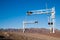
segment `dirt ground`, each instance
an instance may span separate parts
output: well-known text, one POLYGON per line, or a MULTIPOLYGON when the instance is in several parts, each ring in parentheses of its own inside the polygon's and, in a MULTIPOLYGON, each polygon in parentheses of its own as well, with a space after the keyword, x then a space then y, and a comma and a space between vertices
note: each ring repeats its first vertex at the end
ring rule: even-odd
MULTIPOLYGON (((50 35, 46 35, 35 33, 28 33, 16 32, 12 32, 8 33, 4 34, 4 38, 6 38, 2 40, 60 40, 60 38, 58 37, 53 37, 50 35), (9 36, 6 35, 8 34, 9 36)), ((0 36, 1 37, 1 34, 0 36)), ((0 39, 1 40, 1 38, 0 39)))
POLYGON ((49 32, 44 29, 40 30, 34 29, 32 31, 32 28, 29 32, 29 30, 24 33, 23 32, 15 31, 0 31, 0 40, 60 40, 60 31, 59 31, 55 30, 57 31, 53 34, 54 33, 47 33, 49 32), (37 31, 36 32, 36 30, 37 30, 37 31))

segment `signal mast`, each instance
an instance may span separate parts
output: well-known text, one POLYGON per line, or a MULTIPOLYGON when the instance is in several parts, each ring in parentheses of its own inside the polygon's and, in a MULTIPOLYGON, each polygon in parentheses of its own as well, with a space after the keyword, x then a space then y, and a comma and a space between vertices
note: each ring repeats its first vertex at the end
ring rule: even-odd
POLYGON ((39 22, 37 21, 23 21, 23 33, 25 33, 25 25, 28 24, 37 24, 39 22))
POLYGON ((43 14, 47 14, 45 15, 50 14, 48 17, 48 24, 50 28, 50 33, 55 33, 54 27, 55 25, 55 7, 53 7, 49 9, 46 8, 46 9, 37 10, 27 11, 27 15, 34 15, 39 14, 37 15, 43 14))

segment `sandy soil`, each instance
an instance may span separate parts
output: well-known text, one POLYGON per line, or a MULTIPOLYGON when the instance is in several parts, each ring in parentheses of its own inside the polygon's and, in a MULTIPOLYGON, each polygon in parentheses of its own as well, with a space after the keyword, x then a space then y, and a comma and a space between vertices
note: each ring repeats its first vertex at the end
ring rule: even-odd
POLYGON ((0 40, 60 40, 60 31, 55 31, 57 32, 53 34, 51 33, 52 34, 48 33, 49 32, 44 30, 46 29, 39 30, 35 29, 33 30, 27 31, 24 33, 16 31, 10 32, 12 31, 8 32, 10 31, 7 32, 3 31, 1 32, 0 30, 0 40), (34 32, 34 30, 35 30, 35 31, 34 32), (36 32, 36 30, 37 30, 37 31, 36 32))

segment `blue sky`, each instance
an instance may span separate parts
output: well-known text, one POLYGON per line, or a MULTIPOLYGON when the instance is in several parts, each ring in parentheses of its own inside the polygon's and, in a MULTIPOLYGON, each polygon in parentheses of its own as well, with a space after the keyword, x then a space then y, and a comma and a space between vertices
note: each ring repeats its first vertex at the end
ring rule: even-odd
POLYGON ((42 14, 44 15, 37 15, 27 16, 26 13, 28 10, 36 10, 45 9, 46 8, 46 4, 47 2, 47 7, 50 8, 52 8, 54 5, 56 9, 56 21, 55 25, 56 23, 55 28, 60 29, 60 0, 0 0, 0 28, 22 28, 22 21, 25 20, 29 21, 38 20, 40 22, 37 24, 29 24, 25 26, 28 28, 49 28, 47 23, 48 23, 47 19, 47 15, 42 14))

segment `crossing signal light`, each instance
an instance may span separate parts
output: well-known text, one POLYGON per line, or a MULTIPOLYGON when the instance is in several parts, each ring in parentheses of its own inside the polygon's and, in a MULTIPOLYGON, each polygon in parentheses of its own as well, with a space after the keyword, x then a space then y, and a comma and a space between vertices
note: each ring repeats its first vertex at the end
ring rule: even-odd
POLYGON ((27 15, 30 15, 34 12, 29 11, 27 11, 27 15))
POLYGON ((53 25, 53 22, 48 22, 48 25, 53 25))

